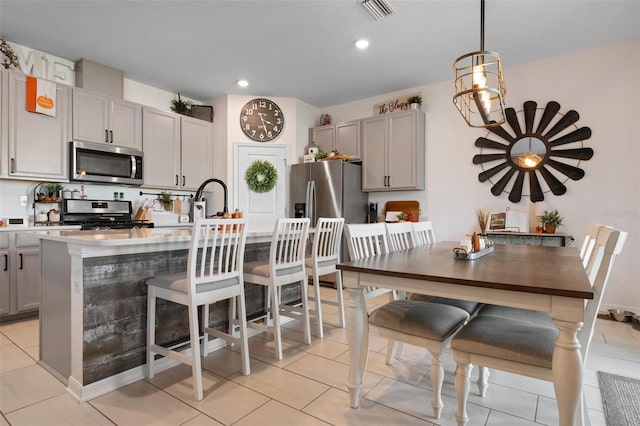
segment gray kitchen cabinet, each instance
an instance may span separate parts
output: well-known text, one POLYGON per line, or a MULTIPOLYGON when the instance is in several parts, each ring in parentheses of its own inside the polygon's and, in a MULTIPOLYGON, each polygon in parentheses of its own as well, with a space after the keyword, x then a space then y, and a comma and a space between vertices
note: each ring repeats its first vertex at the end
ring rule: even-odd
POLYGON ((17 313, 29 311, 37 311, 40 303, 40 287, 41 283, 40 268, 40 247, 35 248, 16 249, 16 279, 16 295, 17 313))
POLYGON ((210 122, 205 121, 158 110, 150 107, 143 107, 143 124, 144 132, 143 149, 145 158, 144 181, 144 187, 150 187, 168 189, 195 190, 205 180, 211 176, 212 127, 210 122))
POLYGON ((327 153, 331 152, 334 148, 335 142, 335 126, 331 125, 324 125, 326 126, 314 127, 312 130, 312 143, 316 146, 322 151, 327 153))
POLYGON ((9 253, 9 239, 7 233, 0 233, 0 307, 0 316, 9 314, 10 310, 10 279, 9 266, 10 262, 9 253))
POLYGON ((10 298, 11 294, 10 287, 9 256, 9 250, 1 249, 0 250, 0 316, 8 315, 10 312, 10 298))
POLYGON ((352 122, 339 123, 334 125, 320 126, 312 129, 312 141, 323 151, 328 153, 333 151, 337 151, 341 154, 348 155, 353 158, 359 159, 361 155, 360 152, 360 144, 361 146, 360 136, 361 120, 351 121, 352 122))
POLYGON ((36 113, 28 112, 25 107, 26 101, 26 76, 20 73, 10 72, 5 75, 7 83, 3 85, 2 133, 3 145, 7 144, 8 150, 6 178, 22 179, 51 180, 55 181, 66 180, 68 175, 67 165, 68 161, 67 146, 71 136, 71 87, 56 83, 56 117, 36 113))
POLYGON ((40 254, 39 239, 29 231, 18 231, 14 232, 0 232, 0 315, 4 318, 8 316, 22 316, 38 313, 40 302, 40 288, 41 284, 40 265, 40 254))
POLYGON ((362 191, 424 190, 425 181, 425 116, 423 112, 415 110, 373 117, 362 120, 362 160, 363 168, 362 191))
POLYGON ((211 123, 203 120, 187 117, 181 117, 181 180, 180 184, 182 189, 189 190, 196 190, 204 181, 212 176, 212 127, 211 123))
POLYGON ((142 149, 142 105, 79 88, 73 88, 73 139, 101 143, 106 143, 138 149, 142 149))
POLYGON ((8 96, 6 95, 8 86, 8 78, 9 72, 0 67, 0 177, 7 177, 7 163, 8 159, 6 155, 4 155, 5 149, 5 145, 8 139, 7 134, 7 117, 4 112, 7 110, 8 96))

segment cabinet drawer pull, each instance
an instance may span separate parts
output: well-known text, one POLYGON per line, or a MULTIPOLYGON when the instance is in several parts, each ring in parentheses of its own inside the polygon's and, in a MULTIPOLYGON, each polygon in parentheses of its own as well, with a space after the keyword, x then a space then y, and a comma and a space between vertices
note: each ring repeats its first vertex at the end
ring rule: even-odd
POLYGON ((182 186, 184 187, 186 184, 185 176, 183 174, 182 179, 182 186))
POLYGON ((178 186, 179 184, 179 177, 176 173, 175 178, 175 185, 178 186))
POLYGON ((7 271, 8 269, 8 255, 6 254, 4 254, 5 264, 3 271, 7 271))
POLYGON ((23 254, 21 253, 19 253, 19 257, 20 261, 19 266, 19 270, 22 270, 23 268, 23 254))
POLYGON ((113 135, 113 131, 111 131, 113 130, 109 131, 110 135, 110 143, 113 143, 114 141, 113 135))
POLYGON ((108 143, 109 141, 109 136, 108 131, 109 130, 105 129, 105 142, 108 143))
POLYGON ((10 172, 11 174, 15 173, 15 160, 16 159, 12 158, 10 160, 10 172))
POLYGON ((390 187, 391 185, 391 178, 389 174, 387 181, 387 186, 390 187))

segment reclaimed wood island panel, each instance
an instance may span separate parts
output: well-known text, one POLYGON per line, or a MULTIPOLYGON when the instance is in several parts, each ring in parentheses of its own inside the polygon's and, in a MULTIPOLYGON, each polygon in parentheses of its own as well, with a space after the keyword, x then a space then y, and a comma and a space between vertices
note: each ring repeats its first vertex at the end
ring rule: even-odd
MULTIPOLYGON (((42 278, 40 320, 40 364, 67 385, 67 390, 80 401, 85 401, 143 378, 145 365, 147 293, 145 280, 155 275, 186 271, 188 248, 191 237, 191 228, 150 228, 146 229, 86 231, 51 231, 41 235, 41 274, 42 278)), ((157 341, 166 344, 188 340, 188 312, 182 306, 159 300, 157 341)), ((253 231, 249 229, 245 254, 245 261, 267 258, 272 231, 253 231)), ((249 318, 264 316, 264 289, 246 282, 247 313, 249 318)), ((210 309, 210 323, 219 327, 227 327, 228 304, 221 302, 210 309)), ((291 301, 299 299, 299 294, 289 292, 282 297, 291 301)))

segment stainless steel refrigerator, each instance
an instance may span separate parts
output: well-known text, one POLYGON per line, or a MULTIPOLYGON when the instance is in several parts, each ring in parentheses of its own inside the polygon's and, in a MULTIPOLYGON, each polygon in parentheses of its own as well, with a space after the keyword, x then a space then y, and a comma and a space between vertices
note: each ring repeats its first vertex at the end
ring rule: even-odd
MULTIPOLYGON (((339 160, 329 160, 310 163, 296 164, 291 167, 291 181, 290 211, 294 217, 309 217, 311 221, 311 226, 314 227, 319 217, 345 217, 345 223, 365 223, 368 215, 368 193, 362 192, 361 187, 361 165, 339 160)), ((348 250, 344 239, 340 255, 344 261, 349 259, 348 250)))

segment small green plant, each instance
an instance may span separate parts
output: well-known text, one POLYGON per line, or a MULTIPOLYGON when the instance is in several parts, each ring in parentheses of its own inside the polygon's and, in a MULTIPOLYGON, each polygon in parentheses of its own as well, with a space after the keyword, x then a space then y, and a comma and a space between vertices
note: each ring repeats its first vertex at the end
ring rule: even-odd
POLYGON ((415 96, 411 96, 407 99, 407 103, 412 104, 412 103, 416 103, 420 105, 422 104, 422 97, 419 95, 413 95, 415 96))
POLYGON ((55 193, 63 190, 64 188, 62 184, 58 183, 48 183, 44 185, 45 189, 47 190, 49 195, 53 195, 55 193))
POLYGON ((162 205, 166 212, 171 210, 173 205, 173 201, 171 197, 171 194, 163 191, 159 196, 158 194, 158 202, 162 205))
POLYGON ((406 221, 408 219, 408 215, 404 212, 401 212, 396 216, 399 221, 406 221))
POLYGON ((541 222, 546 225, 549 225, 558 226, 562 225, 563 221, 564 218, 560 216, 558 210, 556 210, 549 212, 545 210, 543 215, 541 218, 541 222))
POLYGON ((171 102, 171 106, 170 109, 174 112, 178 113, 179 114, 185 115, 190 108, 190 104, 187 102, 182 100, 179 93, 177 95, 177 99, 173 99, 171 102))
POLYGON ((315 154, 316 161, 317 160, 327 158, 327 153, 321 150, 315 154))

